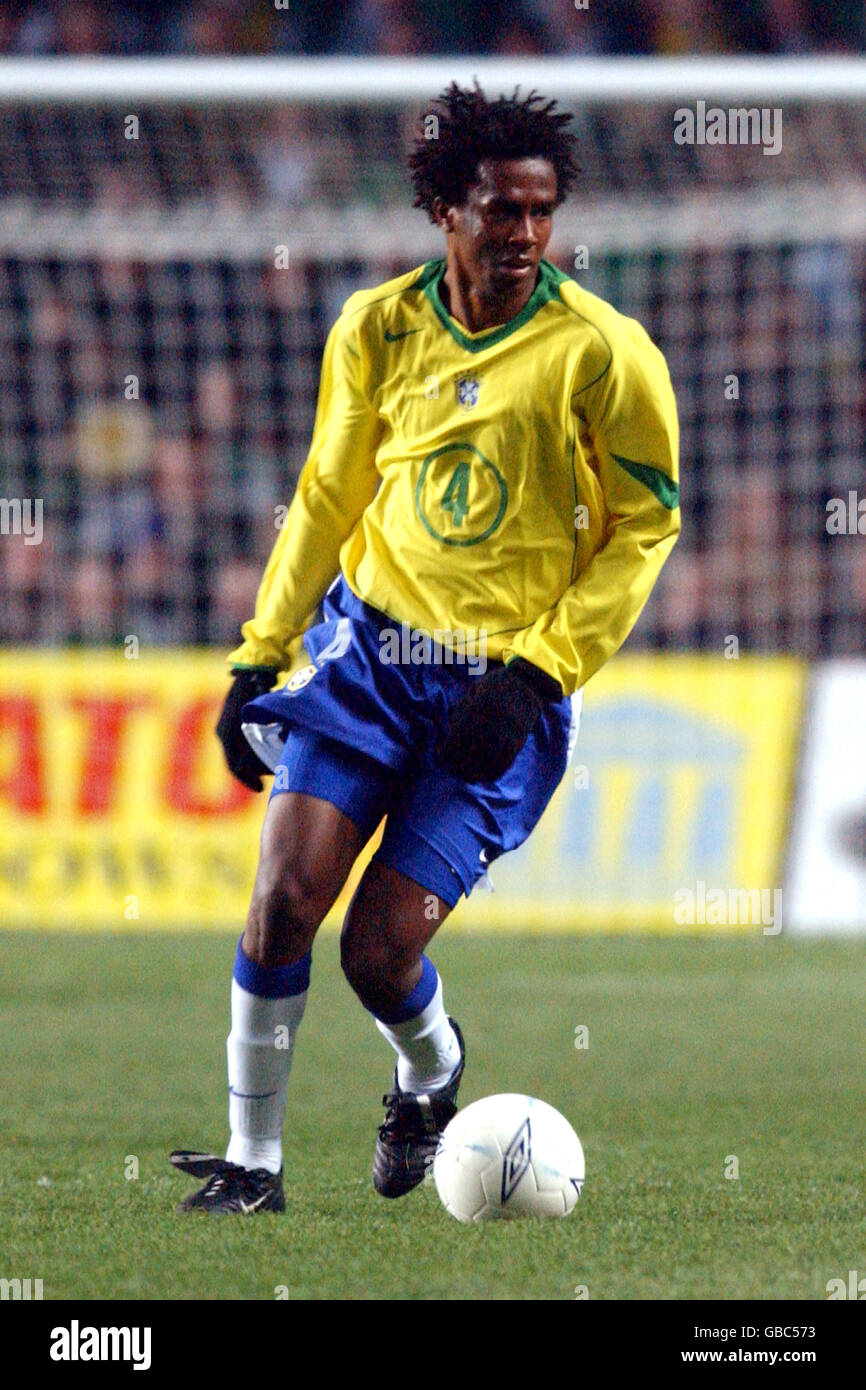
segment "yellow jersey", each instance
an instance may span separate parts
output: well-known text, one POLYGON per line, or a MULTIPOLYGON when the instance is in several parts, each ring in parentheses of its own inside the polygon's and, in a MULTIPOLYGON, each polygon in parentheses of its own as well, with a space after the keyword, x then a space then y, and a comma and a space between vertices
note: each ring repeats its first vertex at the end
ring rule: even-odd
POLYGON ((484 634, 488 659, 523 657, 558 680, 566 694, 574 693, 618 649, 634 625, 679 531, 678 426, 674 396, 664 358, 640 326, 543 260, 533 294, 520 314, 504 324, 471 334, 446 310, 439 291, 446 261, 439 259, 348 299, 326 342, 311 449, 260 585, 254 615, 242 628, 243 642, 230 656, 231 665, 290 668, 299 638, 339 569, 357 597, 401 623, 430 632, 484 634))

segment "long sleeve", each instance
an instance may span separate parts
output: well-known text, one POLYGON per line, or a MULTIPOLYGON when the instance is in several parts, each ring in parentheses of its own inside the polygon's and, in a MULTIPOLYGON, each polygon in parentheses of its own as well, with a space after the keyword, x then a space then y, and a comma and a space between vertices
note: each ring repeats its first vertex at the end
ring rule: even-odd
POLYGON ((572 405, 587 448, 583 495, 577 469, 578 500, 602 509, 605 541, 552 608, 516 636, 503 657, 523 657, 556 678, 568 695, 584 684, 617 651, 636 622, 680 530, 678 475, 678 424, 674 397, 665 361, 638 324, 619 337, 608 368, 593 384, 575 394, 572 405))
POLYGON ((259 588, 253 617, 242 626, 243 643, 228 657, 231 665, 284 667, 290 642, 304 629, 339 568, 339 552, 377 491, 378 477, 374 463, 379 423, 368 380, 369 375, 360 339, 352 330, 353 319, 343 314, 330 331, 324 354, 315 424, 310 450, 283 526, 278 535, 259 588))

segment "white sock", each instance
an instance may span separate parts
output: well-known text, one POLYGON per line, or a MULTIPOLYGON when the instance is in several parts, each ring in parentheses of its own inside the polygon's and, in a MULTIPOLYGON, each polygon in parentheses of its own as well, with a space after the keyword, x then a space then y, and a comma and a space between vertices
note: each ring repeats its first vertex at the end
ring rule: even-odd
POLYGON ((232 1028, 227 1040, 229 1088, 229 1115, 231 1136, 226 1155, 227 1160, 249 1168, 264 1168, 276 1174, 282 1166, 282 1129, 295 1039, 305 1007, 307 992, 272 998, 250 993, 233 978, 231 990, 232 1028))
POLYGON ((426 1007, 416 1016, 403 1022, 386 1024, 376 1018, 376 1025, 398 1054, 397 1079, 400 1090, 413 1094, 429 1094, 447 1083, 461 1060, 458 1039, 444 1011, 442 981, 438 979, 435 993, 426 1007))

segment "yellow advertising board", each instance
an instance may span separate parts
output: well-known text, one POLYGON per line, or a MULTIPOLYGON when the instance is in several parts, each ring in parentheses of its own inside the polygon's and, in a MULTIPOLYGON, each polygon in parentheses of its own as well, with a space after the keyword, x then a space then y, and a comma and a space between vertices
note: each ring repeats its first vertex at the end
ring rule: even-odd
MULTIPOLYGON (((0 921, 4 926, 124 929, 225 927, 237 931, 243 923, 253 880, 265 795, 253 796, 229 776, 213 731, 227 682, 222 653, 160 651, 128 659, 118 652, 0 652, 0 921)), ((453 913, 454 926, 526 929, 628 928, 679 929, 671 907, 677 892, 701 884, 763 888, 778 884, 805 678, 804 666, 782 658, 618 657, 587 688, 580 735, 570 769, 528 845, 493 866, 494 893, 481 887, 453 913)), ((332 915, 336 922, 364 866, 361 861, 332 915)))
POLYGON ((807 666, 794 659, 773 657, 618 656, 586 686, 580 730, 571 765, 530 842, 494 865, 492 893, 472 895, 472 925, 502 928, 520 922, 528 929, 599 929, 671 931, 756 927, 756 893, 761 893, 762 912, 780 903, 782 864, 789 826, 807 666), (743 894, 750 894, 750 912, 743 913, 743 894))
POLYGON ((0 656, 0 919, 6 924, 82 927, 237 926, 243 921, 255 866, 258 835, 265 798, 245 791, 226 771, 213 729, 228 681, 222 653, 156 652, 128 660, 122 654, 87 651, 67 653, 45 652, 0 656))

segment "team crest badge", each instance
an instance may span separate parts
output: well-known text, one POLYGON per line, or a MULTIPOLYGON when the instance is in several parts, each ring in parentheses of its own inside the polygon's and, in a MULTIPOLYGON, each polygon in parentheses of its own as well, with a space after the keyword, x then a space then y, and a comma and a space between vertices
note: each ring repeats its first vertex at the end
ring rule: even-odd
POLYGON ((460 407, 466 410, 471 410, 477 405, 480 389, 480 380, 473 376, 462 376, 456 382, 455 389, 457 402, 460 407))
POLYGON ((304 688, 317 673, 317 667, 312 664, 308 664, 293 674, 286 683, 286 690, 293 694, 304 688))

